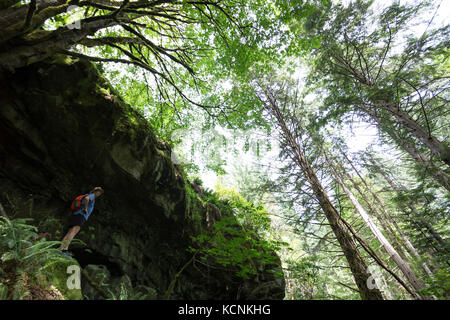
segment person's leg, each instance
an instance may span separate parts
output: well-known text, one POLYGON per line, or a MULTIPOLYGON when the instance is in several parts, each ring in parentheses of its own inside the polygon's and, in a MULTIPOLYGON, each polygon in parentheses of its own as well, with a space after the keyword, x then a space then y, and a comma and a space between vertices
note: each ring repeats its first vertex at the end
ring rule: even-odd
POLYGON ((59 249, 61 250, 65 250, 66 243, 68 238, 68 235, 71 229, 69 229, 69 230, 66 234, 61 241, 62 242, 59 249))
POLYGON ((69 245, 72 240, 80 230, 80 226, 72 226, 62 240, 62 243, 60 249, 63 250, 68 250, 69 245))
POLYGON ((68 250, 68 248, 72 240, 80 230, 80 226, 76 225, 77 226, 73 226, 69 231, 66 236, 66 238, 63 243, 64 247, 63 250, 68 250))

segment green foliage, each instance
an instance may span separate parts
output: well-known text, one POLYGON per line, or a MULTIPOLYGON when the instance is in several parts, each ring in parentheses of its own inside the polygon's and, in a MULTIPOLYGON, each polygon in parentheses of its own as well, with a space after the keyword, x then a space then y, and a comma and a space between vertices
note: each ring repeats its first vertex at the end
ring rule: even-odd
POLYGON ((447 269, 442 269, 437 272, 433 277, 428 277, 427 282, 428 286, 424 289, 419 291, 425 295, 431 297, 433 296, 437 298, 437 299, 448 300, 450 299, 450 275, 448 267, 447 269))
MULTIPOLYGON (((225 204, 219 206, 232 211, 233 215, 222 215, 221 219, 215 223, 213 229, 210 233, 205 233, 192 237, 195 248, 190 247, 192 252, 199 251, 201 259, 206 261, 211 258, 217 263, 225 267, 232 267, 236 269, 236 274, 241 277, 248 278, 257 274, 262 265, 272 267, 277 266, 278 258, 275 252, 288 244, 283 241, 268 239, 268 232, 270 228, 270 219, 265 209, 261 206, 256 207, 244 198, 233 192, 229 197, 222 197, 221 201, 226 200, 225 204)), ((272 270, 280 276, 283 275, 272 270)))
POLYGON ((120 290, 118 294, 114 294, 111 290, 107 289, 112 298, 107 300, 150 300, 155 299, 157 295, 155 289, 143 286, 135 288, 131 288, 121 282, 120 286, 120 290))
POLYGON ((43 232, 48 233, 52 235, 52 239, 58 238, 62 238, 61 229, 62 231, 63 227, 60 219, 55 218, 51 217, 42 217, 37 224, 37 229, 39 232, 43 232))
POLYGON ((196 185, 201 186, 203 185, 203 182, 200 177, 195 177, 193 180, 193 181, 196 185))
POLYGON ((314 299, 318 299, 321 295, 320 291, 321 287, 319 283, 326 280, 321 277, 320 272, 321 268, 318 264, 319 256, 309 256, 299 259, 293 259, 291 258, 286 260, 286 264, 285 271, 287 275, 287 280, 295 284, 293 287, 292 291, 288 292, 290 298, 303 300, 314 299))
MULTIPOLYGON (((44 283, 46 278, 51 278, 54 266, 63 263, 67 264, 67 258, 63 257, 59 249, 53 248, 61 243, 58 241, 48 241, 44 238, 38 240, 37 228, 27 223, 33 219, 18 219, 10 220, 0 216, 0 254, 1 272, 8 275, 8 282, 7 286, 11 292, 10 297, 13 299, 23 299, 28 293, 26 288, 28 281, 37 282, 41 285, 44 283)), ((3 287, 0 286, 0 291, 3 292, 6 284, 2 283, 3 287)))
MULTIPOLYGON (((123 50, 129 50, 129 55, 144 62, 159 73, 144 70, 137 66, 124 65, 119 69, 113 64, 105 64, 105 70, 109 78, 118 89, 126 102, 143 111, 157 132, 158 136, 167 140, 175 130, 188 127, 191 122, 204 115, 212 122, 244 128, 259 126, 266 126, 258 107, 259 101, 254 97, 252 88, 248 84, 254 71, 266 73, 276 65, 281 65, 286 57, 300 55, 313 46, 317 46, 317 37, 305 38, 301 20, 315 11, 317 4, 326 1, 244 0, 227 0, 207 3, 169 3, 166 9, 170 7, 169 24, 172 16, 179 16, 175 28, 165 28, 152 17, 144 17, 138 20, 144 27, 140 29, 140 33, 149 40, 159 44, 158 50, 144 46, 129 48, 127 44, 104 45, 91 48, 83 47, 87 52, 109 59, 127 58, 123 50), (164 55, 166 51, 176 59, 171 59, 164 55)), ((102 30, 101 37, 130 37, 130 31, 118 28, 102 30)))
POLYGON ((262 235, 270 229, 270 223, 271 221, 268 213, 262 205, 255 206, 254 204, 243 197, 237 192, 233 189, 217 186, 216 192, 220 199, 226 200, 228 205, 232 210, 239 223, 245 228, 249 229, 253 229, 258 234, 262 235))
MULTIPOLYGON (((204 151, 205 168, 224 175, 226 163, 221 152, 229 142, 224 136, 217 144, 206 136, 217 125, 244 130, 256 129, 269 134, 275 125, 266 113, 255 84, 263 78, 276 93, 292 86, 282 99, 275 93, 274 98, 284 109, 291 104, 296 107, 282 112, 296 120, 290 123, 309 161, 325 182, 330 176, 326 165, 321 164, 319 145, 314 139, 324 127, 341 128, 344 123, 355 123, 353 116, 376 123, 381 132, 381 140, 402 147, 407 143, 428 157, 430 153, 382 103, 393 103, 440 140, 448 153, 448 113, 445 107, 448 100, 449 44, 449 25, 439 29, 428 28, 423 34, 412 34, 414 20, 431 1, 403 5, 394 1, 379 12, 371 9, 375 1, 356 0, 346 5, 330 1, 272 0, 223 0, 216 3, 184 2, 156 3, 154 7, 167 13, 167 20, 144 15, 134 21, 140 24, 139 32, 151 45, 140 42, 102 43, 89 47, 81 42, 72 50, 107 59, 129 58, 133 62, 138 61, 151 69, 144 70, 134 65, 119 69, 109 64, 99 66, 120 93, 98 87, 105 97, 117 99, 119 95, 133 107, 124 110, 128 117, 123 125, 137 139, 132 128, 143 124, 138 115, 145 117, 158 135, 174 147, 180 142, 171 140, 175 130, 202 127, 201 141, 187 152, 204 151), (296 87, 289 78, 296 70, 295 58, 305 58, 310 69, 303 97, 311 93, 317 99, 309 105, 298 103, 296 87)), ((263 203, 262 191, 253 191, 254 185, 265 182, 273 196, 276 185, 267 179, 247 180, 246 187, 256 193, 251 202, 233 190, 220 188, 215 192, 202 188, 203 196, 199 196, 186 180, 186 212, 200 230, 205 218, 199 213, 212 203, 223 213, 212 229, 193 237, 193 252, 198 252, 201 259, 231 268, 241 277, 248 278, 256 274, 260 265, 276 265, 278 259, 273 253, 285 251, 286 242, 271 239, 272 222, 264 207, 253 203, 263 203)), ((284 175, 280 181, 279 211, 286 216, 296 236, 302 240, 296 247, 296 254, 305 250, 307 257, 290 257, 285 259, 290 277, 296 281, 292 296, 299 299, 354 298, 357 294, 341 253, 323 218, 323 212, 308 189, 308 183, 298 174, 299 170, 283 150, 280 155, 286 165, 280 172, 284 175)), ((427 223, 445 237, 448 232, 448 198, 430 177, 444 166, 434 167, 414 164, 414 174, 405 169, 404 180, 413 181, 401 192, 388 191, 379 180, 373 183, 389 210, 422 254, 431 250, 430 240, 423 225, 427 223), (413 204, 419 214, 404 210, 405 204, 413 204)), ((49 268, 52 253, 51 242, 32 240, 37 232, 23 220, 5 221, 0 226, 1 275, 13 272, 16 285, 30 273, 35 278, 49 268)), ((450 289, 448 270, 441 269, 429 282, 424 294, 447 300, 450 289)), ((360 222, 338 188, 328 185, 324 186, 342 217, 356 225, 360 222)), ((93 39, 135 37, 129 28, 111 27, 89 36, 93 39)), ((59 28, 70 22, 71 14, 63 13, 47 20, 43 28, 47 30, 59 28)), ((112 299, 140 299, 150 296, 122 285, 121 292, 112 299)), ((84 14, 94 20, 117 9, 90 10, 87 6, 84 14)), ((358 226, 358 232, 374 249, 380 245, 368 231, 358 226)), ((447 256, 432 252, 438 270, 448 261, 447 256)), ((191 163, 179 166, 183 172, 199 172, 199 166, 191 163)), ((0 298, 8 296, 8 286, 0 282, 0 298)), ((40 222, 39 229, 51 230, 53 221, 40 222)), ((244 151, 250 151, 251 141, 246 137, 244 151)), ((260 141, 256 141, 256 155, 260 155, 260 141)), ((198 177, 192 180, 201 187, 202 181, 198 177)), ((13 295, 20 298, 25 292, 13 295)), ((39 32, 34 42, 39 43, 39 32)))
POLYGON ((0 300, 6 300, 8 296, 8 288, 5 284, 1 283, 0 284, 0 300))

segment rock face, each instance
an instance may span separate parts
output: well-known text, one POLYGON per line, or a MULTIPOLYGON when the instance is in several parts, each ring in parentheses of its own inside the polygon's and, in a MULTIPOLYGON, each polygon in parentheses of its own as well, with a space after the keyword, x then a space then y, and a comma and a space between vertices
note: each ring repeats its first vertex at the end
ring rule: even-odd
MULTIPOLYGON (((87 248, 74 245, 71 249, 82 267, 93 264, 88 269, 107 268, 109 280, 113 283, 125 278, 134 286, 150 288, 156 298, 162 298, 177 273, 193 256, 186 250, 191 244, 190 236, 197 234, 206 227, 207 204, 199 202, 183 174, 171 161, 169 146, 156 138, 146 120, 124 102, 90 62, 74 60, 64 56, 59 56, 47 61, 18 70, 13 74, 3 74, 0 78, 0 200, 8 214, 14 217, 33 217, 41 232, 49 232, 59 241, 65 232, 63 227, 68 217, 70 204, 75 196, 88 192, 92 187, 101 185, 106 193, 96 201, 94 211, 78 237, 87 244, 87 248)), ((173 299, 280 299, 284 297, 284 280, 268 270, 274 266, 261 266, 261 272, 253 279, 240 279, 232 272, 219 271, 202 266, 188 265, 180 275, 170 296, 173 299)), ((213 217, 221 217, 216 207, 214 215, 208 215, 208 225, 213 217)))

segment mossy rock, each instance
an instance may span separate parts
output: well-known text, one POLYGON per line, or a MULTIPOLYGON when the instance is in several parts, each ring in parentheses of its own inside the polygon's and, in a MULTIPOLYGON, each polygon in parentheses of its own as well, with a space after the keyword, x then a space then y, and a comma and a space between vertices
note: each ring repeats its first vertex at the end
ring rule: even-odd
MULTIPOLYGON (((20 69, 6 77, 0 76, 0 122, 5 125, 0 126, 0 165, 2 173, 0 177, 0 201, 9 215, 34 218, 42 235, 52 234, 51 240, 60 240, 63 235, 70 205, 75 196, 85 193, 95 185, 102 185, 106 192, 95 205, 94 211, 76 238, 85 242, 93 254, 74 255, 78 262, 70 260, 65 263, 52 265, 47 286, 53 285, 68 299, 82 299, 81 290, 67 288, 67 267, 71 264, 106 264, 113 277, 119 279, 124 275, 128 276, 134 287, 142 285, 152 289, 143 289, 144 297, 161 298, 176 274, 191 256, 187 249, 192 245, 192 236, 207 232, 206 215, 219 209, 222 216, 233 215, 228 206, 199 188, 192 188, 186 178, 182 166, 176 167, 172 161, 169 143, 158 141, 148 121, 130 105, 124 102, 95 65, 86 60, 57 55, 52 59, 20 69)), ((185 269, 178 279, 171 299, 229 299, 237 296, 237 291, 245 282, 248 293, 261 284, 235 278, 233 272, 214 272, 206 267, 202 270, 191 265, 185 269), (226 290, 230 283, 238 284, 235 289, 226 290)), ((284 285, 274 284, 276 294, 271 293, 263 298, 283 297, 284 285)), ((269 283, 274 283, 272 275, 265 271, 258 274, 269 283)), ((246 298, 245 294, 239 289, 239 297, 246 298)))
POLYGON ((58 289, 64 297, 65 300, 83 300, 83 297, 81 287, 81 279, 78 279, 79 286, 74 288, 69 288, 70 285, 75 283, 71 281, 75 276, 80 275, 81 269, 79 264, 76 260, 68 257, 66 261, 59 261, 50 267, 48 271, 47 282, 49 288, 52 285, 58 289))

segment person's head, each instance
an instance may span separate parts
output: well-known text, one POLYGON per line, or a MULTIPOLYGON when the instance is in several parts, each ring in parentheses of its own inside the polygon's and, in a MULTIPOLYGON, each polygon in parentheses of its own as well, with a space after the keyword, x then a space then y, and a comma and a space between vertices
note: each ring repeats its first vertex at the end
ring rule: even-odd
POLYGON ((96 198, 100 196, 104 193, 104 190, 100 187, 96 187, 90 191, 90 193, 94 193, 94 194, 96 198))

